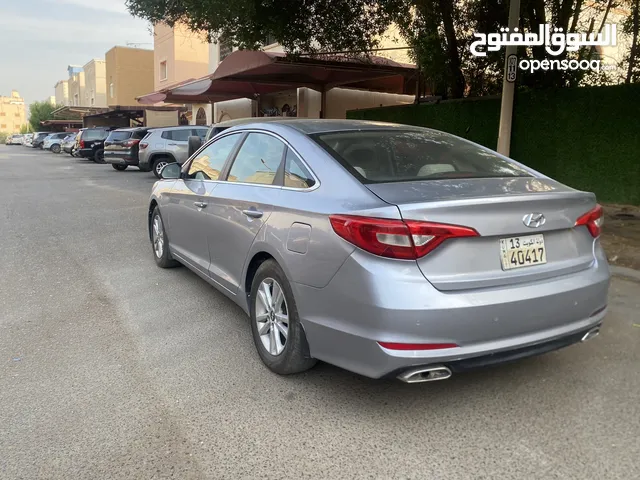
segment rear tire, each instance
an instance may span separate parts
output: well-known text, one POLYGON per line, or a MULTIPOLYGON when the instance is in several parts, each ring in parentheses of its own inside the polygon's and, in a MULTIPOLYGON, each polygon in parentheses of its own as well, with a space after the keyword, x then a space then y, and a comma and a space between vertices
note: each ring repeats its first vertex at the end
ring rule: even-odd
POLYGON ((99 164, 103 164, 105 163, 104 156, 104 150, 102 149, 95 151, 94 161, 99 164))
POLYGON ((112 166, 115 170, 119 171, 123 171, 127 169, 128 166, 126 165, 112 164, 112 166))
POLYGON ((61 149, 60 145, 56 144, 55 144, 51 146, 51 151, 56 154, 59 154, 61 150, 61 149))
POLYGON ((151 236, 154 259, 157 265, 162 268, 172 268, 180 265, 177 261, 173 259, 169 251, 168 244, 168 240, 160 212, 159 208, 156 205, 151 217, 151 236))
POLYGON ((284 272, 275 260, 267 260, 260 265, 252 282, 250 300, 250 313, 252 333, 259 356, 265 365, 272 371, 281 375, 293 374, 305 371, 313 367, 318 362, 309 356, 309 349, 304 330, 300 322, 294 297, 290 284, 284 272), (265 290, 269 290, 269 295, 265 294, 265 290), (272 302, 267 307, 270 297, 272 302), (273 292, 275 299, 271 296, 273 292))
POLYGON ((162 178, 160 174, 162 170, 167 164, 172 163, 174 163, 167 157, 162 156, 164 157, 159 157, 155 158, 152 164, 152 170, 155 176, 159 179, 162 178))

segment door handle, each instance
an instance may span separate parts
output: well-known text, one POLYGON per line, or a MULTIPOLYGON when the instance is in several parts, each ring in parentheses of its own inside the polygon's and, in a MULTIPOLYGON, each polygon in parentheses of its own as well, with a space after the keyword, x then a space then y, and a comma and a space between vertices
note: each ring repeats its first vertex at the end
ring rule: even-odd
POLYGON ((263 213, 264 212, 253 209, 249 209, 247 210, 243 210, 242 213, 247 216, 251 218, 261 218, 263 215, 263 213))
POLYGON ((168 143, 167 145, 171 146, 175 146, 179 144, 173 143, 168 143))
POLYGON ((208 204, 203 202, 194 202, 194 205, 198 208, 206 208, 208 204))

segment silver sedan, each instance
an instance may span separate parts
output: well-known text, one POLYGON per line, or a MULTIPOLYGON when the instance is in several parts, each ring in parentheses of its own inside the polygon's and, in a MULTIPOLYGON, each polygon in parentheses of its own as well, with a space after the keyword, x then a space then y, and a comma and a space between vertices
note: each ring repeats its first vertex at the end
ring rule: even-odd
POLYGON ((250 317, 255 346, 266 367, 279 374, 302 372, 321 360, 373 378, 393 376, 410 383, 445 379, 455 373, 550 351, 595 337, 606 313, 610 273, 599 239, 604 215, 593 194, 572 189, 504 156, 461 138, 430 129, 372 122, 319 120, 284 120, 275 122, 247 124, 227 129, 204 145, 184 165, 168 164, 153 189, 149 206, 148 228, 156 263, 162 268, 184 264, 240 306, 250 317))

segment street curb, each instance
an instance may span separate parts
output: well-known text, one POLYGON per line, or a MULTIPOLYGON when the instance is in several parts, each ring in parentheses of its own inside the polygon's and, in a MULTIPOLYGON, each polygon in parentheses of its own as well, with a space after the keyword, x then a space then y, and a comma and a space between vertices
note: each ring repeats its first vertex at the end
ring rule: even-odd
POLYGON ((625 267, 615 266, 611 265, 610 268, 612 275, 636 282, 640 282, 640 271, 633 269, 625 267))

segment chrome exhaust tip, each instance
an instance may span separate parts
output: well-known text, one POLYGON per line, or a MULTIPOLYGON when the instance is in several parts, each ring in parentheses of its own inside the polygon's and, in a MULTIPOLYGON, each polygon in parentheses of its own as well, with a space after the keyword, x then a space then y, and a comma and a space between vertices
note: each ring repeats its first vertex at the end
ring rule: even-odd
POLYGON ((406 383, 418 383, 442 380, 446 380, 452 376, 452 373, 450 369, 444 366, 432 366, 430 367, 419 367, 408 370, 397 377, 400 380, 406 383))
POLYGON ((582 337, 581 342, 585 342, 597 336, 600 332, 600 327, 598 326, 590 330, 582 337))

